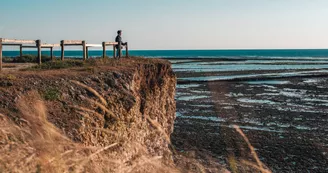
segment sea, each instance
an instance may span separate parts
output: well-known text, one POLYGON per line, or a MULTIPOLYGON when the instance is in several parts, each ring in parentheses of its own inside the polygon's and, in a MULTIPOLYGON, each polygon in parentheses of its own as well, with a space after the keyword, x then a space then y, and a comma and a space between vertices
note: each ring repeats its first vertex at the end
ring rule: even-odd
MULTIPOLYGON (((264 49, 257 50, 252 50, 130 50, 129 54, 133 56, 158 57, 165 58, 216 58, 220 57, 239 58, 287 58, 300 58, 323 57, 328 57, 328 49, 274 49, 276 50, 264 49)), ((82 57, 82 51, 78 50, 65 50, 65 56, 72 57, 82 57)), ((102 50, 90 50, 88 54, 92 57, 97 57, 102 56, 102 50)), ((19 51, 4 51, 4 56, 10 56, 10 57, 19 55, 19 51)), ((35 55, 38 53, 35 51, 24 51, 23 50, 24 54, 30 54, 35 55)), ((55 56, 60 56, 61 53, 60 50, 55 50, 54 53, 55 56)), ((50 55, 50 51, 42 51, 42 54, 50 55)), ((107 55, 112 55, 112 51, 107 51, 107 55)))

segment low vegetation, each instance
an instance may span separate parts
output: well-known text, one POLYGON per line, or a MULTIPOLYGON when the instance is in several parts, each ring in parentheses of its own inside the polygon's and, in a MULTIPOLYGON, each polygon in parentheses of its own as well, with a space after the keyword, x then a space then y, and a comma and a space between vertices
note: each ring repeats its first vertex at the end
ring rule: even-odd
POLYGON ((59 99, 60 95, 60 91, 58 89, 54 88, 47 88, 43 93, 43 97, 45 100, 54 101, 59 99))
MULTIPOLYGON (((34 55, 23 55, 22 57, 18 56, 14 57, 6 57, 2 60, 5 62, 10 63, 37 63, 38 61, 38 57, 34 55)), ((51 61, 51 57, 47 55, 42 55, 41 58, 42 62, 47 62, 51 61)))
POLYGON ((36 65, 30 68, 33 69, 60 69, 76 67, 83 67, 88 65, 84 62, 80 60, 69 60, 61 61, 57 60, 55 61, 51 61, 43 63, 40 65, 36 65))
POLYGON ((60 69, 64 69, 78 67, 85 67, 85 70, 89 71, 93 71, 96 70, 92 67, 102 66, 113 67, 123 66, 127 67, 132 66, 136 64, 147 64, 164 63, 169 63, 168 61, 156 59, 148 59, 139 57, 135 57, 123 58, 119 60, 111 58, 107 58, 97 57, 99 58, 95 58, 89 59, 85 61, 76 58, 66 59, 63 61, 60 60, 48 61, 40 65, 36 65, 32 67, 27 69, 28 70, 43 70, 60 69))

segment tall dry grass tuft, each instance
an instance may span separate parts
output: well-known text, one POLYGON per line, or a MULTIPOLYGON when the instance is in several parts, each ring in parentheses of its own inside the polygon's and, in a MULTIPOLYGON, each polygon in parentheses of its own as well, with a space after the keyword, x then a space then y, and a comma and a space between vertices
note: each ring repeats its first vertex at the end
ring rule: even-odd
POLYGON ((81 83, 81 82, 73 80, 71 80, 71 82, 87 90, 92 93, 100 100, 103 105, 107 106, 108 104, 107 102, 97 91, 90 87, 86 85, 81 83))
POLYGON ((171 144, 171 141, 169 135, 167 135, 167 134, 160 124, 156 121, 151 119, 149 116, 146 116, 147 121, 162 135, 163 135, 165 139, 168 144, 171 144))
POLYGON ((265 166, 260 160, 254 148, 251 144, 248 138, 247 137, 240 128, 239 126, 235 125, 233 125, 233 127, 242 137, 247 144, 249 149, 250 149, 251 153, 251 154, 256 161, 256 164, 253 163, 248 161, 243 160, 240 162, 247 166, 250 166, 254 168, 263 173, 271 173, 270 169, 264 168, 265 166))

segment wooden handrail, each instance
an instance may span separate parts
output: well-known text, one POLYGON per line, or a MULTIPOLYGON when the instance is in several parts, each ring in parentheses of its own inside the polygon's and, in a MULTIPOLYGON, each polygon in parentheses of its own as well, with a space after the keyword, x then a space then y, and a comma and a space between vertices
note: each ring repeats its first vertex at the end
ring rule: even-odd
POLYGON ((64 40, 64 44, 69 45, 78 45, 78 44, 82 45, 83 40, 64 40))
POLYGON ((102 47, 102 44, 86 44, 87 47, 102 47))
POLYGON ((42 44, 41 47, 60 47, 62 45, 58 44, 42 44))
MULTIPOLYGON (((2 65, 3 53, 2 55, 3 46, 19 46, 20 48, 20 55, 22 58, 23 54, 22 48, 37 48, 38 52, 38 62, 40 65, 42 61, 41 58, 41 49, 44 48, 50 48, 51 53, 51 57, 53 60, 53 48, 56 47, 61 47, 61 60, 64 60, 64 47, 67 46, 82 46, 83 48, 83 59, 85 60, 89 57, 88 48, 91 47, 102 47, 103 49, 103 56, 105 59, 106 55, 106 46, 113 46, 113 56, 115 59, 116 55, 116 45, 120 45, 119 44, 118 42, 104 42, 101 44, 87 44, 86 41, 82 40, 63 40, 58 44, 42 44, 41 40, 28 40, 10 39, 0 38, 0 72, 2 69, 2 65), (35 44, 33 45, 22 45, 24 44, 35 44)), ((128 50, 128 46, 127 44, 125 46, 126 50, 126 54, 127 58, 129 55, 128 50)), ((121 56, 121 46, 119 46, 119 55, 119 59, 121 56)))
POLYGON ((105 42, 106 45, 118 45, 118 43, 116 42, 105 42))
POLYGON ((21 46, 23 44, 16 44, 6 43, 1 44, 4 46, 21 46))
POLYGON ((22 44, 36 44, 36 40, 26 40, 12 39, 8 39, 2 38, 2 43, 14 43, 19 44, 17 43, 22 44))

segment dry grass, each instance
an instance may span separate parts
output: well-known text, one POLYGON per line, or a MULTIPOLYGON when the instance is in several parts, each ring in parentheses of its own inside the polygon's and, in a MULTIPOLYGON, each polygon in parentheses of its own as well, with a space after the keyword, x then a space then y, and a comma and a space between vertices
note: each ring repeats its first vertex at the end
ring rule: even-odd
MULTIPOLYGON (((22 115, 21 123, 24 125, 18 126, 15 123, 8 119, 6 115, 0 114, 0 154, 0 172, 81 172, 177 172, 177 170, 162 163, 162 158, 158 157, 152 157, 146 154, 146 149, 139 145, 133 143, 133 141, 127 141, 123 143, 114 142, 113 144, 105 147, 92 147, 84 146, 78 143, 73 142, 64 135, 52 124, 47 119, 47 110, 40 96, 36 92, 32 92, 25 96, 21 97, 18 102, 18 106, 22 115), (135 156, 132 160, 124 157, 124 152, 131 151, 138 150, 139 155, 135 156)), ((89 116, 89 112, 94 115, 94 111, 76 106, 77 110, 89 110, 81 113, 89 116)))
POLYGON ((95 95, 101 102, 104 106, 107 106, 108 104, 107 102, 97 91, 90 87, 86 85, 81 83, 82 82, 71 80, 71 82, 87 90, 95 95))
POLYGON ((155 128, 156 128, 156 129, 160 134, 164 136, 165 140, 170 144, 171 144, 171 142, 170 138, 166 133, 165 131, 157 121, 153 120, 149 117, 147 116, 146 118, 149 123, 155 128))
POLYGON ((235 125, 234 126, 233 126, 238 133, 239 133, 247 144, 249 149, 250 149, 251 153, 251 154, 256 161, 256 164, 253 163, 248 161, 242 160, 241 163, 247 166, 251 166, 251 167, 256 169, 262 173, 271 173, 270 169, 264 168, 265 166, 260 160, 254 148, 251 144, 248 138, 247 137, 240 128, 239 126, 235 125))

